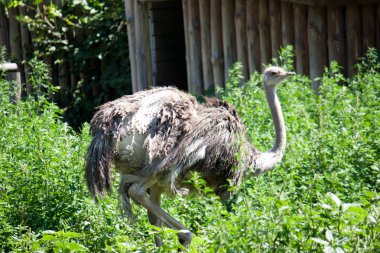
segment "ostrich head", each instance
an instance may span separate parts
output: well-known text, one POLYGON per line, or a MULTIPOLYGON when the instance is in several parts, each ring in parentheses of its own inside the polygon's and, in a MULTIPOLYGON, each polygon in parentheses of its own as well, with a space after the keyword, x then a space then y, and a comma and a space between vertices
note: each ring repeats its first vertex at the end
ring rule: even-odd
POLYGON ((268 67, 264 72, 264 85, 267 86, 272 87, 270 86, 275 87, 285 79, 290 76, 295 75, 295 73, 293 72, 288 72, 286 71, 282 68, 274 66, 270 67, 268 67))

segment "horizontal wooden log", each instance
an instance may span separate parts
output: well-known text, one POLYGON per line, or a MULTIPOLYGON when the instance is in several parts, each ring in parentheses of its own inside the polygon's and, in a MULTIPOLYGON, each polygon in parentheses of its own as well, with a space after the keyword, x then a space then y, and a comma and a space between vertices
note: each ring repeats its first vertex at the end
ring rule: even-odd
POLYGON ((16 72, 18 71, 18 67, 16 63, 2 63, 0 64, 0 68, 2 71, 11 72, 16 72))

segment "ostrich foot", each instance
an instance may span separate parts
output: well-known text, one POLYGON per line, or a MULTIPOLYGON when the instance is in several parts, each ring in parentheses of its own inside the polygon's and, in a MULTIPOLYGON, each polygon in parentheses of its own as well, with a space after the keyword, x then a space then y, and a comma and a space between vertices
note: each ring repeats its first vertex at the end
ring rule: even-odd
POLYGON ((178 234, 178 238, 181 245, 185 247, 189 246, 192 240, 192 233, 188 230, 180 230, 178 234))

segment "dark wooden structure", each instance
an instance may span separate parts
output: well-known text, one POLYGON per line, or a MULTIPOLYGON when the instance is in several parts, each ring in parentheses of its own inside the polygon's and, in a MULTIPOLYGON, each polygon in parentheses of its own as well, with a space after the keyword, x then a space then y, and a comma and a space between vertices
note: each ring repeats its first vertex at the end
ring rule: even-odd
MULTIPOLYGON (((296 54, 295 65, 297 73, 308 75, 313 79, 321 75, 325 66, 332 60, 337 60, 347 76, 352 76, 354 72, 353 66, 370 46, 380 49, 380 0, 201 0, 124 0, 128 25, 130 58, 133 91, 141 90, 149 86, 164 85, 175 85, 182 89, 198 95, 208 91, 213 91, 216 86, 224 86, 228 71, 234 62, 239 61, 243 63, 244 69, 243 74, 246 79, 254 70, 259 70, 274 57, 282 46, 289 44, 294 45, 296 54)), ((17 63, 22 84, 28 79, 27 55, 33 48, 33 34, 16 19, 17 15, 26 13, 26 7, 20 7, 7 9, 0 2, 0 45, 5 46, 8 60, 17 63)), ((54 58, 46 58, 53 83, 59 85, 62 91, 73 89, 81 76, 69 72, 70 67, 67 63, 53 64, 54 58)), ((59 6, 61 0, 52 0, 59 6)), ((26 90, 30 92, 30 87, 26 83, 26 90)), ((314 86, 319 86, 315 81, 314 86)))
MULTIPOLYGON (((370 46, 380 49, 380 0, 337 0, 333 1, 323 0, 125 0, 126 13, 128 21, 130 58, 132 73, 133 91, 141 90, 149 86, 174 84, 194 94, 198 95, 217 86, 223 86, 229 69, 236 60, 242 62, 244 67, 243 75, 246 79, 252 71, 263 69, 263 64, 269 63, 270 59, 277 56, 279 48, 288 44, 294 44, 296 56, 295 70, 301 74, 309 75, 312 79, 322 74, 324 68, 330 61, 335 60, 342 66, 345 74, 350 76, 354 73, 353 66, 370 46)), ((318 84, 314 83, 315 89, 318 84)))
MULTIPOLYGON (((23 6, 7 8, 4 3, 0 2, 0 46, 5 47, 5 56, 6 60, 16 63, 18 70, 21 84, 26 86, 23 92, 30 93, 31 89, 30 85, 27 81, 29 78, 29 65, 28 63, 31 57, 31 53, 34 49, 33 45, 33 41, 35 34, 27 29, 28 26, 18 21, 18 16, 29 14, 31 10, 23 6)), ((69 72, 70 67, 66 61, 58 64, 54 64, 54 58, 51 56, 44 59, 49 69, 49 74, 54 84, 60 87, 61 91, 65 92, 76 85, 79 79, 77 75, 69 72)), ((50 1, 60 7, 62 6, 62 0, 52 0, 50 1)), ((34 11, 42 11, 39 9, 42 5, 34 11)))

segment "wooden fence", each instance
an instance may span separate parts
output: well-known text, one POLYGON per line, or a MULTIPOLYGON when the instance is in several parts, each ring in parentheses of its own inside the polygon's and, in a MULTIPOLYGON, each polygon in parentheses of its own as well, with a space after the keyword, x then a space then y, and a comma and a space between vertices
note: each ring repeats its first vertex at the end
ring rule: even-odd
MULTIPOLYGON (((44 5, 34 6, 33 10, 23 7, 6 8, 4 4, 0 2, 0 45, 6 48, 5 60, 17 64, 20 74, 20 78, 22 85, 22 93, 31 93, 31 87, 28 81, 29 79, 29 66, 28 62, 33 55, 34 45, 35 34, 26 27, 28 26, 18 21, 19 15, 34 14, 29 12, 43 11, 44 5)), ((71 68, 65 57, 64 53, 58 53, 61 55, 57 55, 52 54, 44 58, 44 61, 47 65, 49 69, 49 74, 53 84, 60 87, 60 93, 63 94, 74 90, 79 80, 83 77, 81 73, 74 73, 70 72, 71 68), (61 63, 55 63, 55 59, 60 59, 61 63)), ((64 35, 77 40, 79 39, 84 40, 85 35, 81 34, 76 35, 68 33, 64 35)), ((58 7, 62 6, 63 0, 52 0, 58 7)), ((49 3, 51 1, 42 1, 45 3, 49 3)), ((64 101, 64 97, 60 100, 64 101)))
MULTIPOLYGON (((162 22, 163 11, 155 11, 154 6, 164 3, 163 8, 168 8, 172 5, 178 6, 184 33, 178 32, 176 27, 176 37, 172 37, 170 42, 183 40, 184 46, 180 48, 177 43, 175 51, 178 57, 186 58, 185 67, 187 71, 177 70, 182 61, 173 61, 172 65, 166 62, 165 68, 188 78, 182 78, 187 84, 180 84, 194 94, 200 94, 219 85, 223 86, 227 75, 227 71, 236 60, 244 64, 244 78, 256 70, 261 70, 263 65, 269 62, 272 57, 276 57, 280 47, 289 44, 295 45, 296 61, 296 71, 301 74, 309 75, 312 79, 320 75, 327 64, 336 59, 344 69, 344 73, 350 76, 355 72, 352 67, 371 45, 380 50, 380 0, 338 0, 334 1, 320 0, 165 0, 125 0, 127 19, 129 23, 129 40, 131 65, 134 91, 158 84, 165 81, 168 75, 173 76, 173 73, 154 73, 162 69, 157 57, 165 58, 166 53, 174 53, 164 39, 157 40, 157 30, 173 29, 173 26, 158 26, 157 22, 162 22), (166 45, 165 49, 158 46, 159 42, 166 45)), ((24 14, 27 10, 23 7, 7 9, 0 3, 0 44, 6 47, 8 60, 19 64, 22 82, 28 79, 28 66, 25 62, 33 48, 33 35, 26 26, 19 23, 16 18, 20 14, 24 14)), ((59 85, 62 90, 73 90, 81 78, 80 74, 71 73, 68 62, 54 64, 54 57, 48 57, 44 60, 50 67, 50 74, 54 84, 59 85)), ((58 6, 62 0, 55 0, 58 6)), ((26 83, 27 91, 31 88, 26 83)))
MULTIPOLYGON (((354 72, 353 66, 369 47, 375 47, 380 50, 380 1, 352 1, 274 0, 237 0, 233 1, 215 0, 183 0, 183 8, 187 50, 188 67, 191 74, 188 78, 189 90, 197 94, 212 86, 223 84, 229 67, 236 61, 242 62, 245 68, 243 77, 247 78, 249 73, 263 68, 263 64, 268 63, 272 57, 276 57, 280 47, 290 44, 294 45, 296 56, 295 63, 297 73, 308 75, 313 79, 323 73, 323 68, 335 59, 343 68, 343 72, 350 77, 354 72)), ((314 81, 315 86, 319 85, 314 81)))
POLYGON ((13 8, 9 10, 6 9, 3 3, 0 3, 0 46, 5 47, 5 55, 6 61, 11 61, 17 63, 20 71, 19 81, 24 83, 27 75, 28 66, 22 64, 22 60, 26 60, 26 56, 28 51, 31 46, 31 38, 29 32, 24 25, 22 25, 17 21, 16 16, 25 11, 25 8, 13 8))

